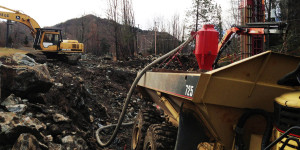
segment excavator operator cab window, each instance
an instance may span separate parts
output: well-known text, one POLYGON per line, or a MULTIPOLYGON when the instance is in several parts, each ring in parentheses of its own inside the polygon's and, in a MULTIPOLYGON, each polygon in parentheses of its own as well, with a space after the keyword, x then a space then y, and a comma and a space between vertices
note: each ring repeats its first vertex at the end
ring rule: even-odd
POLYGON ((53 34, 47 33, 44 35, 43 46, 46 48, 52 45, 58 45, 59 41, 59 34, 53 34))

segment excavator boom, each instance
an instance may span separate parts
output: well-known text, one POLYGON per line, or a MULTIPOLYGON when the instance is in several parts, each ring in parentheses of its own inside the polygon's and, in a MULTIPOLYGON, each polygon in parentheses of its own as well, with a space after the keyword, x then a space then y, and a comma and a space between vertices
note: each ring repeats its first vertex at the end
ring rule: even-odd
POLYGON ((219 67, 218 64, 218 60, 219 62, 222 53, 224 52, 228 45, 230 45, 230 40, 233 36, 234 34, 243 35, 257 35, 276 34, 281 34, 285 33, 286 29, 285 30, 286 24, 287 23, 277 22, 279 23, 275 22, 265 22, 261 23, 257 22, 259 23, 249 23, 245 26, 234 26, 226 31, 226 32, 220 41, 218 45, 218 54, 214 62, 213 67, 215 69, 219 67))
POLYGON ((0 11, 0 18, 14 21, 19 22, 27 26, 30 30, 33 37, 35 37, 37 30, 35 29, 40 28, 40 26, 34 19, 27 15, 22 13, 19 11, 10 9, 3 6, 0 6, 0 8, 1 8, 12 12, 8 12, 0 11))
POLYGON ((224 46, 234 33, 238 34, 239 35, 256 35, 275 34, 280 34, 284 33, 285 29, 283 28, 287 25, 284 23, 280 22, 278 23, 250 23, 246 25, 248 26, 235 26, 227 30, 220 42, 219 41, 218 47, 218 51, 220 51, 223 46, 224 48, 224 46))

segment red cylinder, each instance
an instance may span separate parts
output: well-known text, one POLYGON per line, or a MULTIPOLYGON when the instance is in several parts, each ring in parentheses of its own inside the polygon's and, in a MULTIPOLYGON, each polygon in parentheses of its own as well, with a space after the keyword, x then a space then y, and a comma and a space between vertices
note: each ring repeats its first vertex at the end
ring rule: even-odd
POLYGON ((198 64, 200 69, 207 70, 212 70, 212 66, 217 56, 218 52, 218 41, 219 33, 214 29, 214 25, 206 24, 208 25, 204 25, 201 30, 198 31, 196 35, 196 42, 194 54, 195 54, 198 64))

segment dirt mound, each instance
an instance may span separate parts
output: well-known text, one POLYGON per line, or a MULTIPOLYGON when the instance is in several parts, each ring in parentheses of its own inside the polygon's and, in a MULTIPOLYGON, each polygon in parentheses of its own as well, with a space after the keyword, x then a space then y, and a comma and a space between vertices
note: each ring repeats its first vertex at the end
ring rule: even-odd
MULTIPOLYGON (((0 57, 0 66, 8 68, 21 65, 25 67, 24 76, 15 70, 11 71, 15 78, 8 77, 8 72, 1 69, 3 83, 1 87, 2 91, 2 96, 0 109, 0 113, 5 113, 8 117, 16 120, 18 117, 31 119, 46 127, 38 129, 22 126, 22 130, 14 130, 15 126, 19 126, 17 122, 10 124, 12 131, 17 131, 12 138, 9 138, 9 142, 1 144, 0 148, 17 148, 24 145, 23 138, 29 138, 32 143, 31 147, 38 147, 42 149, 48 149, 60 147, 64 148, 91 149, 130 149, 131 133, 131 127, 123 127, 117 137, 113 144, 106 148, 101 148, 97 143, 93 132, 102 126, 117 123, 127 92, 136 76, 137 72, 149 63, 156 59, 154 56, 130 58, 125 61, 120 61, 114 62, 103 57, 98 57, 91 55, 87 55, 86 59, 79 61, 78 65, 71 65, 55 60, 49 60, 44 64, 39 64, 26 57, 19 59, 23 61, 12 61, 8 63, 7 60, 14 59, 7 57, 0 57), (35 66, 43 66, 44 69, 30 69, 35 66), (28 88, 28 90, 17 90, 11 87, 19 87, 22 89, 28 88), (39 70, 39 73, 26 72, 39 70), (40 77, 40 83, 35 81, 40 77), (52 84, 45 87, 48 83, 52 84)), ((134 93, 125 117, 125 122, 132 121, 139 109, 145 103, 134 93)), ((184 66, 189 69, 194 67, 193 59, 188 56, 177 56, 181 59, 174 59, 167 64, 165 69, 172 69, 176 67, 181 63, 191 64, 184 66)), ((165 65, 158 65, 156 66, 161 68, 165 65)), ((109 136, 111 131, 106 131, 109 136)), ((8 120, 0 118, 0 124, 1 120, 8 120)))

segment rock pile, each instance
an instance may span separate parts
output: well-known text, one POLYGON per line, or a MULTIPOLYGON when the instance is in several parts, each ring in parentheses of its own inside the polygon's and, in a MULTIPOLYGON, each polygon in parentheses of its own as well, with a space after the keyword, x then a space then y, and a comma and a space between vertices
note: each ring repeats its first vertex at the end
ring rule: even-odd
MULTIPOLYGON (((54 95, 51 91, 59 90, 60 88, 51 77, 46 64, 41 64, 37 63, 31 58, 22 54, 15 54, 12 56, 0 58, 1 95, 0 108, 0 149, 38 149, 51 149, 55 150, 64 149, 89 149, 85 140, 83 140, 87 133, 85 132, 73 122, 74 120, 70 119, 67 112, 56 106, 48 102, 56 98, 55 104, 59 102, 58 95, 54 95), (53 98, 51 100, 47 99, 48 94, 53 98)), ((73 115, 79 114, 77 111, 73 110, 73 115)), ((90 125, 84 127, 88 129, 90 125)))
MULTIPOLYGON (((1 81, 0 110, 0 149, 48 149, 52 150, 75 149, 129 149, 131 138, 131 127, 126 127, 122 128, 113 144, 107 148, 101 148, 97 143, 93 132, 102 126, 116 123, 118 119, 128 90, 138 71, 156 58, 154 56, 130 58, 125 61, 119 61, 115 62, 105 57, 100 57, 88 55, 76 65, 71 65, 55 60, 49 60, 43 64, 38 63, 30 57, 20 54, 16 54, 9 57, 0 57, 0 77, 1 81)), ((132 121, 136 115, 139 109, 145 102, 139 98, 136 91, 133 96, 130 103, 125 118, 125 122, 132 121)), ((179 56, 181 62, 175 61, 170 62, 166 68, 167 69, 177 68, 180 63, 186 63, 190 64, 181 68, 191 69, 195 63, 192 58, 179 56)), ((108 135, 112 131, 106 131, 108 135)))

